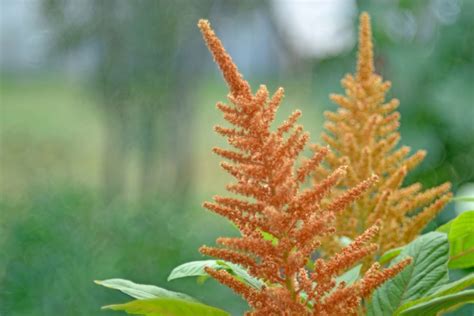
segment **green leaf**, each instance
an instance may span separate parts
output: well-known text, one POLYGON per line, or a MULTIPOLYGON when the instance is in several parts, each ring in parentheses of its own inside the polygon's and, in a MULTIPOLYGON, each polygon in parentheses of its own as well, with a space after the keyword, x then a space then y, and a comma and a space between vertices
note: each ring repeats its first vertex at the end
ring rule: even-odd
POLYGON ((169 298, 186 300, 191 301, 196 301, 195 299, 185 294, 168 290, 152 285, 147 285, 137 284, 131 281, 122 279, 109 279, 102 281, 94 281, 95 283, 103 286, 109 288, 118 290, 134 298, 139 299, 164 298, 169 298))
POLYGON ((221 265, 215 260, 202 260, 198 261, 193 261, 182 264, 174 268, 171 272, 167 280, 169 281, 180 278, 196 276, 196 277, 203 276, 208 276, 204 269, 205 267, 209 267, 215 269, 222 269, 222 265, 221 265))
POLYGON ((464 291, 436 298, 427 302, 421 303, 403 311, 400 315, 407 316, 417 316, 421 315, 428 316, 435 316, 440 312, 448 309, 455 306, 467 303, 474 303, 474 290, 467 290, 464 291))
POLYGON ((360 271, 362 266, 363 265, 359 264, 343 274, 336 278, 336 283, 345 282, 347 286, 348 285, 352 284, 359 279, 360 273, 360 271))
POLYGON ((202 260, 200 261, 194 261, 183 264, 173 269, 173 270, 168 277, 168 281, 180 278, 193 276, 198 277, 208 276, 204 269, 206 267, 210 267, 217 270, 224 269, 236 277, 241 281, 250 285, 255 288, 261 288, 264 284, 264 282, 249 275, 247 271, 239 265, 231 263, 226 261, 220 260, 202 260))
POLYGON ((455 293, 473 285, 474 285, 474 274, 472 273, 460 279, 450 283, 441 286, 436 290, 435 294, 441 294, 443 295, 455 293))
POLYGON ((470 274, 462 278, 453 282, 438 287, 436 291, 431 295, 423 297, 419 299, 411 301, 407 303, 402 306, 397 310, 397 314, 406 310, 416 305, 424 303, 430 301, 434 299, 453 294, 457 293, 473 285, 474 285, 474 274, 470 274))
POLYGON ((123 304, 110 305, 102 308, 117 311, 124 311, 129 314, 151 316, 230 316, 230 314, 220 309, 200 303, 178 299, 168 298, 155 298, 157 299, 136 300, 123 304))
POLYGON ((453 221, 453 220, 450 221, 441 226, 439 226, 436 230, 436 231, 444 233, 449 234, 450 228, 451 230, 451 225, 453 221))
POLYGON ((455 219, 452 222, 448 235, 450 246, 450 257, 449 268, 454 269, 468 268, 474 266, 474 211, 468 211, 462 213, 455 219))
POLYGON ((431 232, 419 237, 404 248, 398 257, 393 260, 392 265, 402 260, 407 257, 412 257, 413 262, 396 276, 382 285, 373 295, 368 307, 368 315, 379 316, 385 315, 390 316, 401 306, 408 302, 431 294, 439 287, 448 282, 448 272, 447 265, 449 258, 449 248, 446 234, 435 232, 431 232))
POLYGON ((382 265, 383 265, 389 262, 400 254, 404 247, 404 246, 396 248, 392 249, 391 249, 385 252, 379 259, 379 263, 382 265))

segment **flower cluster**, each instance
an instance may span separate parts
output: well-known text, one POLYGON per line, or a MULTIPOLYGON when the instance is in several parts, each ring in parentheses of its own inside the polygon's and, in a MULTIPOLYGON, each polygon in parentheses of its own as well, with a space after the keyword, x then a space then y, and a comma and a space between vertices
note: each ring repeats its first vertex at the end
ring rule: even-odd
POLYGON ((285 93, 281 87, 271 96, 264 84, 254 93, 237 68, 206 20, 200 20, 198 25, 209 48, 229 87, 229 104, 218 103, 217 107, 222 111, 225 120, 229 122, 231 127, 216 126, 215 131, 226 138, 233 149, 213 148, 214 152, 228 160, 220 166, 235 178, 236 182, 228 185, 227 190, 232 193, 229 197, 215 196, 214 201, 204 203, 204 207, 228 219, 235 224, 241 233, 239 237, 222 237, 217 239, 218 247, 202 246, 200 250, 202 254, 222 259, 244 267, 250 275, 263 281, 265 286, 255 287, 235 277, 225 270, 205 269, 210 275, 242 296, 251 308, 247 315, 357 315, 361 309, 361 300, 368 297, 375 288, 402 270, 411 260, 407 259, 385 270, 376 263, 371 266, 360 280, 350 284, 339 282, 335 279, 364 258, 373 254, 378 246, 370 241, 377 236, 380 224, 376 223, 354 238, 352 242, 328 259, 314 257, 315 252, 321 245, 322 238, 335 234, 334 222, 337 214, 345 210, 356 200, 363 198, 365 192, 377 182, 378 176, 369 175, 334 198, 329 198, 333 188, 343 181, 347 182, 348 170, 355 169, 347 165, 340 165, 318 181, 309 186, 306 180, 312 176, 325 158, 335 156, 326 148, 315 148, 313 156, 299 163, 299 157, 309 141, 309 136, 297 122, 302 113, 296 110, 275 131, 271 127, 275 114, 285 93))
MULTIPOLYGON (((355 76, 349 74, 341 81, 347 95, 331 95, 332 101, 339 105, 338 112, 325 112, 327 120, 322 138, 333 150, 327 157, 328 169, 319 168, 317 175, 323 176, 342 165, 347 166, 347 175, 339 184, 339 188, 349 187, 375 173, 381 178, 366 195, 340 213, 336 220, 337 235, 354 238, 377 221, 381 220, 382 226, 377 242, 380 254, 389 249, 403 245, 414 239, 429 221, 433 219, 451 198, 450 184, 446 183, 434 188, 423 191, 420 182, 407 186, 401 186, 409 171, 413 170, 424 158, 427 152, 420 150, 410 156, 410 148, 406 146, 398 147, 400 136, 398 131, 400 115, 396 110, 400 102, 396 99, 385 102, 385 96, 391 85, 374 72, 373 46, 369 14, 362 13, 360 19, 358 63, 355 76)), ((327 252, 331 254, 340 249, 337 240, 325 244, 327 252)))

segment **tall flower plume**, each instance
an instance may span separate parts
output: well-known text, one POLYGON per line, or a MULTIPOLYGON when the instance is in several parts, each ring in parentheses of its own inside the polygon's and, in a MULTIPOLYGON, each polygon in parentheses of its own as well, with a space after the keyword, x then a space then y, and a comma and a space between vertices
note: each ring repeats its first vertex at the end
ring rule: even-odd
POLYGON ((250 275, 263 281, 265 286, 255 287, 236 278, 225 270, 205 269, 210 275, 242 296, 248 303, 251 309, 246 315, 356 315, 361 309, 361 299, 369 297, 374 289, 403 269, 411 261, 407 259, 388 269, 382 270, 378 264, 373 264, 361 280, 350 285, 336 282, 336 278, 363 258, 372 254, 378 247, 370 241, 378 234, 379 227, 376 223, 354 239, 352 243, 330 258, 312 260, 312 255, 320 246, 320 239, 334 233, 333 223, 336 215, 362 196, 377 180, 377 176, 370 176, 333 199, 322 202, 336 184, 346 177, 347 166, 340 166, 322 180, 304 188, 306 180, 329 153, 327 148, 316 149, 312 157, 298 164, 298 158, 309 140, 309 136, 297 122, 302 112, 296 111, 274 131, 270 127, 285 93, 281 87, 271 96, 263 84, 254 94, 206 20, 200 20, 198 25, 209 48, 229 87, 229 104, 217 103, 218 108, 232 127, 215 126, 215 131, 226 138, 233 149, 214 148, 213 151, 230 162, 221 162, 221 167, 235 178, 236 182, 228 185, 227 190, 232 193, 233 197, 215 196, 213 202, 205 202, 204 207, 226 218, 235 224, 241 233, 239 237, 221 237, 216 240, 220 247, 201 246, 200 250, 202 254, 222 259, 244 267, 250 275))
MULTIPOLYGON (((357 70, 355 75, 348 74, 341 82, 345 90, 345 95, 330 95, 331 100, 339 105, 338 112, 325 112, 327 120, 322 138, 334 151, 327 156, 328 170, 318 169, 320 175, 328 174, 332 168, 337 168, 342 165, 347 165, 347 175, 339 184, 339 188, 349 187, 373 174, 379 175, 381 179, 370 189, 368 194, 349 206, 337 216, 336 227, 338 235, 354 238, 378 220, 383 224, 377 242, 380 247, 377 254, 382 254, 386 250, 406 244, 415 238, 430 220, 434 218, 451 198, 449 182, 423 191, 420 182, 407 186, 402 185, 407 174, 423 160, 426 154, 425 150, 420 150, 410 156, 410 148, 406 146, 399 147, 400 135, 398 131, 400 115, 396 110, 399 104, 397 98, 386 102, 385 95, 392 84, 388 81, 383 81, 382 77, 375 74, 372 37, 369 14, 363 12, 360 17, 359 46, 357 70)), ((326 249, 330 254, 340 248, 335 238, 332 243, 326 243, 326 249)))

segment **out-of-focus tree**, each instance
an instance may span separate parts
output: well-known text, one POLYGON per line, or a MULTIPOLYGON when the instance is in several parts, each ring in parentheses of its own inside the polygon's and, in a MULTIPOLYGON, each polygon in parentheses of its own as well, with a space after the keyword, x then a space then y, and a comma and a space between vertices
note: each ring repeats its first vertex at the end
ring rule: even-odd
POLYGON ((267 5, 266 1, 258 4, 250 1, 224 3, 219 1, 208 0, 196 2, 183 0, 171 1, 160 1, 142 0, 133 2, 118 0, 91 1, 43 0, 42 10, 53 30, 55 42, 54 53, 62 54, 86 47, 93 51, 95 59, 90 83, 99 97, 105 128, 105 140, 103 158, 103 179, 106 199, 110 200, 123 194, 127 167, 132 149, 137 149, 140 155, 138 189, 142 196, 146 197, 159 191, 178 195, 187 192, 192 179, 192 145, 191 134, 193 105, 191 101, 198 76, 203 64, 199 62, 201 53, 205 53, 195 24, 199 18, 226 12, 250 12, 255 9, 267 5))
POLYGON ((139 192, 145 196, 158 190, 159 185, 167 184, 160 189, 186 192, 192 173, 188 170, 191 147, 189 137, 191 125, 189 119, 192 111, 189 100, 192 92, 190 86, 197 76, 199 63, 188 63, 189 58, 197 58, 195 46, 200 43, 189 38, 196 38, 195 23, 200 16, 207 15, 213 1, 201 1, 197 3, 186 1, 110 1, 84 1, 44 0, 42 9, 54 32, 54 53, 62 54, 86 47, 92 48, 94 60, 90 83, 99 98, 104 121, 105 139, 103 158, 103 179, 106 199, 110 200, 123 194, 127 167, 132 148, 139 148, 139 192), (158 147, 162 148, 159 152, 175 164, 167 167, 179 171, 167 175, 167 182, 159 181, 157 161, 158 147))

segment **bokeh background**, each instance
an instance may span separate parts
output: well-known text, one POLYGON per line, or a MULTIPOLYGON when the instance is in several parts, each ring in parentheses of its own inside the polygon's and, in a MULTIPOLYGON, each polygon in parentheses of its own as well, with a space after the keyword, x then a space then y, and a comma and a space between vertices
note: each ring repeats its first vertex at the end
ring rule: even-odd
MULTIPOLYGON (((227 222, 203 209, 200 203, 223 191, 228 178, 218 167, 219 158, 210 153, 212 146, 225 144, 223 140, 213 133, 212 126, 222 120, 214 104, 226 100, 227 89, 201 39, 196 23, 202 17, 209 19, 243 73, 253 86, 264 83, 273 90, 283 85, 287 96, 280 112, 281 119, 297 107, 304 111, 303 123, 315 142, 319 141, 324 110, 336 108, 328 99, 328 93, 341 91, 339 79, 355 69, 357 15, 364 9, 372 14, 377 70, 394 83, 390 95, 401 99, 402 141, 415 149, 426 148, 429 156, 408 180, 432 185, 451 180, 457 195, 474 195, 474 0, 382 0, 364 1, 346 0, 282 1, 100 0, 0 0, 0 315, 114 315, 99 309, 101 305, 126 301, 126 296, 94 285, 92 280, 119 277, 185 292, 240 316, 245 308, 244 302, 229 290, 211 280, 200 286, 192 279, 166 282, 166 277, 173 267, 184 262, 203 258, 196 249, 203 244, 211 244, 217 236, 236 233, 227 222)), ((433 229, 473 205, 452 203, 426 229, 433 229)), ((465 309, 456 315, 470 315, 471 310, 465 309)))

